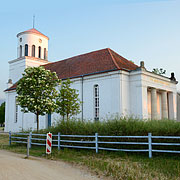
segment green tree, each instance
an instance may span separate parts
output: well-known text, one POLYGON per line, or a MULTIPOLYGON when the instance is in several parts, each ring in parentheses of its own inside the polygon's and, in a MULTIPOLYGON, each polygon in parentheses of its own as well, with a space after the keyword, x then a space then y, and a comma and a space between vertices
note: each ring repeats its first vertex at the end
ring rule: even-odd
POLYGON ((44 115, 48 113, 54 112, 57 107, 55 100, 55 99, 58 95, 58 93, 55 87, 60 84, 60 81, 57 76, 55 72, 50 72, 49 70, 45 70, 45 68, 41 66, 39 67, 32 67, 25 69, 25 73, 24 73, 22 78, 19 81, 17 87, 17 95, 18 93, 17 101, 18 103, 21 107, 23 112, 25 113, 30 112, 36 114, 37 124, 37 132, 39 129, 39 115, 44 115))
POLYGON ((3 102, 0 107, 0 124, 4 124, 5 120, 5 102, 3 102))
POLYGON ((56 104, 57 102, 58 107, 56 111, 58 113, 62 116, 63 116, 63 121, 65 118, 65 115, 68 121, 70 117, 74 115, 76 115, 80 113, 80 105, 81 103, 79 98, 78 97, 79 95, 77 90, 70 87, 72 83, 69 79, 67 80, 62 82, 61 87, 59 90, 59 93, 56 104))
POLYGON ((154 68, 152 72, 156 74, 157 74, 161 75, 166 74, 166 70, 162 69, 164 68, 157 69, 159 68, 154 68))

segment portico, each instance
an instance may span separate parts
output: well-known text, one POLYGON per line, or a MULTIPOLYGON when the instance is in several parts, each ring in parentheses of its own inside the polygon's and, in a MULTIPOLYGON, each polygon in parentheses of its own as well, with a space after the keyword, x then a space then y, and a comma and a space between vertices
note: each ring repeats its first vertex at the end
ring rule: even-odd
POLYGON ((147 88, 148 92, 148 99, 147 104, 148 102, 148 118, 151 119, 155 120, 158 119, 175 119, 174 110, 175 112, 175 107, 173 102, 174 102, 173 92, 170 92, 165 90, 157 89, 153 87, 149 87, 147 88))

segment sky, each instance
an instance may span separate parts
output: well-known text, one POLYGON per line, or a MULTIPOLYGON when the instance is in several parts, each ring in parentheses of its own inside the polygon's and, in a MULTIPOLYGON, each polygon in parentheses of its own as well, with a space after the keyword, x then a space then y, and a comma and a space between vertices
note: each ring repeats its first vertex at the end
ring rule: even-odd
MULTIPOLYGON (((8 61, 12 60, 17 58, 17 39, 16 35, 21 32, 32 28, 32 24, 33 15, 35 15, 35 28, 50 38, 49 42, 48 57, 49 61, 58 61, 66 58, 104 48, 110 48, 122 56, 130 60, 139 65, 140 61, 144 61, 147 69, 151 71, 154 68, 164 68, 167 72, 166 74, 169 78, 171 72, 175 72, 176 79, 180 81, 180 0, 53 0, 49 1, 33 0, 29 1, 15 0, 1 1, 0 10, 0 63, 0 100, 5 98, 4 88, 6 90, 9 73, 9 68, 8 61)), ((180 90, 180 84, 177 89, 180 90)))

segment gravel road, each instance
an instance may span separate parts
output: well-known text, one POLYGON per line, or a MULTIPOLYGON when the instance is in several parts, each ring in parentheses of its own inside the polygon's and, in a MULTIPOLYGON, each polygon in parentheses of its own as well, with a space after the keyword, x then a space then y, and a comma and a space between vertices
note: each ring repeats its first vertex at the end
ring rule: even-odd
POLYGON ((25 155, 21 155, 1 150, 0 151, 0 180, 100 180, 100 179, 90 174, 79 168, 75 167, 72 166, 67 163, 66 163, 59 161, 55 161, 38 158, 32 157, 29 158, 31 159, 24 159, 25 155))

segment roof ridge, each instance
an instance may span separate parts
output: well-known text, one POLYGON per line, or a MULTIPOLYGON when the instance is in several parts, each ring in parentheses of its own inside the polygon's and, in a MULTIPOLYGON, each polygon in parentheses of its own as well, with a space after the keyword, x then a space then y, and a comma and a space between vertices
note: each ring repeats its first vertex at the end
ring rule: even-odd
POLYGON ((132 61, 125 58, 116 52, 111 49, 110 48, 111 51, 120 57, 127 61, 133 65, 135 65, 139 67, 138 65, 132 62, 132 61))
POLYGON ((118 65, 113 56, 111 52, 112 50, 109 48, 107 48, 108 51, 115 65, 118 69, 120 69, 119 65, 118 65))

